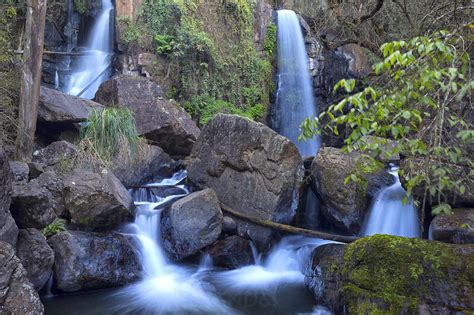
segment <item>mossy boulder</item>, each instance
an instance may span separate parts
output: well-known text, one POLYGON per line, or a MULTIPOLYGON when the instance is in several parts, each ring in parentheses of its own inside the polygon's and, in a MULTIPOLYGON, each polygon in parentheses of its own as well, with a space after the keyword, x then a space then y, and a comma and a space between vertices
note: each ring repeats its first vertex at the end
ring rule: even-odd
POLYGON ((331 244, 318 247, 313 254, 312 266, 306 271, 306 283, 317 299, 331 307, 337 313, 345 310, 350 314, 397 314, 470 312, 474 311, 474 245, 450 245, 437 242, 383 235, 376 235, 371 237, 361 239, 347 246, 331 244))
POLYGON ((356 153, 352 154, 345 153, 340 149, 329 147, 325 147, 320 149, 311 166, 312 178, 312 188, 318 195, 322 202, 321 210, 326 219, 336 227, 344 232, 358 233, 371 199, 382 187, 389 186, 393 180, 386 170, 382 169, 367 173, 362 172, 363 164, 363 159, 361 155, 356 153), (347 177, 355 174, 359 175, 359 180, 346 182, 347 177))

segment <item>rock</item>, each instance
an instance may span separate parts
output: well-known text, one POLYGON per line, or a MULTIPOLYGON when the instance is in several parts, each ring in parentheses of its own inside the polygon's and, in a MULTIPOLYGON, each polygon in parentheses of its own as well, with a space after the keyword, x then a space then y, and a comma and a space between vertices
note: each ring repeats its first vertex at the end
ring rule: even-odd
POLYGON ((393 179, 386 170, 382 170, 367 174, 360 171, 362 161, 356 161, 357 154, 350 155, 343 152, 339 149, 328 147, 323 147, 319 151, 312 164, 312 173, 313 175, 312 186, 319 196, 322 202, 321 210, 326 219, 336 227, 341 229, 346 232, 354 233, 358 233, 367 210, 370 204, 370 199, 383 187, 389 186, 393 181, 393 179), (345 178, 355 173, 359 174, 362 179, 357 183, 350 181, 344 185, 345 178))
POLYGON ((331 308, 334 313, 365 314, 446 314, 461 312, 469 313, 474 311, 474 275, 471 262, 474 261, 474 245, 451 245, 435 242, 384 235, 377 235, 361 239, 346 246, 330 244, 318 247, 313 254, 312 266, 305 272, 305 282, 318 300, 331 308))
POLYGON ((73 231, 66 231, 55 235, 48 240, 53 249, 55 257, 54 270, 54 288, 64 292, 72 292, 90 289, 100 289, 121 286, 139 279, 141 270, 138 253, 133 246, 129 237, 118 233, 96 233, 73 231))
POLYGON ((51 249, 42 233, 36 229, 21 229, 19 233, 17 249, 17 254, 20 259, 22 264, 26 270, 29 278, 35 289, 39 292, 44 285, 46 284, 52 273, 52 269, 54 261, 54 251, 51 249))
POLYGON ((222 231, 229 234, 238 232, 237 231, 237 224, 233 218, 228 216, 224 216, 223 219, 222 231))
POLYGON ((129 187, 138 186, 155 181, 156 180, 171 176, 173 172, 177 167, 177 163, 170 158, 160 147, 145 144, 141 144, 138 152, 134 161, 129 163, 111 163, 114 165, 110 168, 116 176, 122 183, 124 186, 129 187))
POLYGON ((16 161, 10 161, 9 164, 10 169, 13 174, 13 180, 18 183, 27 183, 29 179, 29 167, 27 163, 16 161))
POLYGON ((173 259, 180 260, 196 253, 201 249, 215 242, 218 238, 221 232, 223 217, 217 197, 214 191, 210 189, 205 190, 193 193, 173 203, 171 207, 163 212, 161 220, 161 231, 163 242, 163 247, 173 259))
POLYGON ((50 191, 45 186, 44 188, 36 178, 25 184, 15 184, 13 187, 13 192, 11 210, 12 215, 18 225, 21 229, 30 228, 42 229, 55 220, 56 216, 52 203, 53 197, 50 191))
POLYGON ((175 103, 164 99, 163 90, 152 81, 144 77, 126 76, 118 76, 107 81, 102 84, 96 94, 96 100, 106 105, 118 105, 130 108, 134 114, 138 132, 153 144, 159 146, 167 153, 173 157, 181 158, 187 156, 190 152, 195 141, 199 134, 199 130, 194 122, 186 112, 175 103))
POLYGON ((18 229, 15 222, 12 217, 10 211, 12 188, 13 175, 10 166, 7 155, 0 145, 0 241, 6 242, 12 245, 12 246, 16 246, 17 237, 18 233, 18 229))
POLYGON ((9 244, 4 242, 0 242, 0 314, 29 314, 34 315, 39 314, 43 314, 44 308, 38 294, 28 279, 26 270, 23 267, 18 257, 15 256, 14 248, 9 244))
POLYGON ((56 141, 44 148, 33 152, 33 161, 39 163, 43 164, 47 166, 51 166, 63 163, 66 164, 71 160, 75 158, 77 153, 77 149, 76 146, 66 141, 56 141))
POLYGON ((67 218, 68 216, 66 212, 64 196, 64 188, 63 177, 57 174, 54 169, 48 169, 47 171, 38 176, 36 180, 40 186, 45 188, 51 193, 51 198, 49 202, 53 210, 57 216, 63 218, 67 218))
POLYGON ((64 180, 64 194, 65 206, 70 218, 71 222, 81 229, 89 231, 101 231, 114 228, 132 218, 134 208, 132 199, 130 194, 117 178, 111 172, 104 169, 100 174, 80 169, 74 169, 64 180))
POLYGON ((244 266, 249 265, 254 263, 254 257, 253 259, 252 249, 248 240, 242 238, 234 235, 235 236, 230 236, 222 240, 216 242, 207 252, 212 259, 214 265, 230 269, 235 269, 244 266))
POLYGON ((253 32, 254 43, 259 51, 263 51, 265 43, 267 32, 268 27, 272 21, 272 16, 273 10, 271 5, 265 2, 265 0, 257 0, 254 7, 253 14, 254 15, 253 32))
POLYGON ((35 162, 29 162, 28 165, 29 173, 28 177, 30 180, 36 178, 41 175, 45 171, 43 165, 43 164, 35 162))
POLYGON ((462 244, 474 244, 474 209, 470 208, 461 208, 457 209, 454 209, 452 214, 445 214, 436 216, 431 223, 430 227, 433 239, 436 240, 449 243, 462 244))
MULTIPOLYGON (((194 185, 202 189, 208 187, 213 189, 221 202, 243 214, 260 219, 269 220, 280 223, 290 223, 296 212, 299 195, 299 189, 303 176, 303 169, 302 160, 295 145, 266 126, 242 117, 231 115, 217 114, 204 128, 194 147, 188 162, 188 179, 194 185)), ((239 235, 244 236, 248 235, 261 249, 266 249, 271 246, 272 230, 237 219, 239 235)))
POLYGON ((351 77, 362 78, 366 77, 372 71, 371 66, 366 53, 362 47, 356 44, 347 44, 339 48, 338 51, 348 60, 349 64, 348 73, 351 77))
POLYGON ((68 124, 77 123, 86 120, 93 109, 100 109, 104 107, 100 104, 89 100, 64 93, 60 91, 42 86, 40 90, 40 98, 38 110, 38 119, 39 123, 44 122, 53 123, 68 124))

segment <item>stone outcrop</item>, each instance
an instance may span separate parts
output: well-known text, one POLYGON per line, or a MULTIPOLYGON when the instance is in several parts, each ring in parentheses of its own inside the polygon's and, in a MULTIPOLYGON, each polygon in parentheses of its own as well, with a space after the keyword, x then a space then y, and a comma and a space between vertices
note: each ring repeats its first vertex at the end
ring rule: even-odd
POLYGON ((28 277, 37 291, 40 291, 47 282, 51 275, 54 261, 54 253, 41 232, 35 229, 22 229, 19 233, 17 249, 17 254, 20 259, 22 264, 27 271, 28 277))
POLYGON ((171 207, 163 212, 161 220, 161 233, 163 241, 163 246, 173 259, 178 260, 185 258, 196 253, 201 249, 215 242, 221 233, 223 216, 217 197, 214 191, 210 189, 205 190, 193 193, 173 203, 171 207))
POLYGON ((119 225, 131 219, 134 207, 132 198, 130 194, 117 178, 110 172, 105 169, 100 173, 95 173, 80 169, 76 169, 64 179, 64 195, 65 207, 70 217, 71 223, 83 230, 94 231, 101 231, 115 228, 119 225))
POLYGON ((68 124, 77 123, 86 120, 93 109, 102 109, 102 105, 92 101, 64 93, 60 91, 41 86, 38 110, 38 119, 40 123, 42 122, 68 124))
POLYGON ((175 103, 164 98, 164 94, 161 88, 152 81, 144 77, 124 76, 118 76, 107 81, 102 84, 96 94, 95 100, 105 105, 112 105, 128 107, 134 114, 138 133, 148 139, 152 144, 160 146, 167 153, 172 157, 181 158, 187 156, 190 152, 195 141, 199 134, 199 129, 187 113, 175 103))
POLYGON ((343 152, 339 149, 328 147, 323 147, 319 151, 312 164, 312 187, 317 193, 322 201, 321 210, 326 219, 336 227, 348 232, 356 233, 359 231, 366 212, 370 204, 370 199, 383 187, 388 186, 394 181, 385 169, 368 174, 361 172, 361 165, 357 164, 363 162, 356 159, 357 155, 351 155, 343 152), (350 181, 345 185, 345 179, 352 174, 358 174, 362 179, 358 182, 350 181))
MULTIPOLYGON (((208 187, 215 191, 220 201, 237 211, 255 218, 282 223, 290 223, 295 214, 299 196, 299 189, 303 176, 303 169, 302 160, 295 145, 266 126, 242 117, 231 115, 217 114, 204 128, 194 147, 188 163, 188 178, 192 184, 202 189, 208 187)), ((247 235, 260 246, 268 248, 271 244, 271 230, 237 219, 239 234, 243 236, 247 235)))
POLYGON ((12 188, 13 175, 11 171, 9 162, 5 153, 2 147, 0 147, 0 241, 6 242, 14 246, 16 245, 18 230, 17 226, 14 220, 11 215, 10 211, 12 188))
POLYGON ((54 274, 54 288, 64 292, 72 292, 90 289, 100 289, 125 285, 133 281, 138 280, 141 270, 138 253, 128 237, 118 233, 92 233, 73 231, 68 231, 57 234, 49 239, 55 255, 54 274))
POLYGON ((71 160, 75 158, 77 153, 77 149, 76 146, 69 142, 65 141, 57 141, 52 143, 46 147, 39 150, 33 152, 33 161, 39 163, 49 166, 57 165, 62 163, 67 164, 71 160))
POLYGON ((433 239, 436 240, 449 243, 462 244, 468 244, 466 243, 474 244, 474 209, 470 208, 461 208, 457 209, 454 209, 452 214, 445 214, 436 216, 431 223, 430 227, 433 239))
POLYGON ((361 314, 389 313, 394 314, 446 314, 461 311, 468 313, 474 311, 474 275, 472 271, 472 262, 474 258, 474 245, 450 245, 437 242, 383 235, 377 235, 368 238, 364 238, 348 245, 329 244, 318 247, 313 254, 311 267, 305 271, 305 282, 319 302, 331 308, 334 313, 361 314))
POLYGON ((19 258, 15 256, 15 252, 13 247, 10 244, 0 241, 0 314, 29 314, 34 315, 39 314, 43 314, 44 308, 38 294, 33 286, 28 279, 27 273, 21 263, 19 258))
POLYGON ((254 263, 254 257, 253 259, 252 249, 249 241, 238 236, 230 236, 218 241, 210 247, 211 248, 205 252, 210 255, 213 265, 220 267, 231 269, 235 269, 244 266, 249 265, 254 263))

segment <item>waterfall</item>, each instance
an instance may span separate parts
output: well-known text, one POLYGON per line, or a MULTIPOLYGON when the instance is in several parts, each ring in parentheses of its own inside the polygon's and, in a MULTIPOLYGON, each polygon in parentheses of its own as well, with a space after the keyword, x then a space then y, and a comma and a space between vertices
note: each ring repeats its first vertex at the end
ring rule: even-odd
POLYGON ((398 174, 398 167, 391 166, 389 173, 396 179, 394 184, 379 191, 376 195, 368 213, 368 217, 362 230, 362 235, 367 236, 378 234, 385 234, 402 236, 407 237, 421 237, 419 220, 416 208, 411 197, 403 204, 402 199, 406 196, 406 192, 400 182, 398 174))
POLYGON ((278 53, 278 88, 276 98, 276 103, 273 109, 273 128, 282 135, 288 138, 295 143, 303 157, 310 156, 314 156, 319 148, 320 142, 319 138, 298 142, 298 137, 301 133, 300 128, 301 123, 307 118, 316 116, 317 114, 309 68, 309 61, 301 28, 297 15, 292 10, 278 10, 278 25, 277 43, 278 53))
POLYGON ((85 55, 78 58, 76 65, 73 69, 72 73, 69 78, 65 92, 69 94, 76 95, 85 98, 92 99, 102 82, 106 80, 110 75, 110 68, 112 52, 112 40, 111 19, 113 10, 113 6, 111 0, 102 0, 102 7, 95 23, 93 26, 89 35, 85 55))

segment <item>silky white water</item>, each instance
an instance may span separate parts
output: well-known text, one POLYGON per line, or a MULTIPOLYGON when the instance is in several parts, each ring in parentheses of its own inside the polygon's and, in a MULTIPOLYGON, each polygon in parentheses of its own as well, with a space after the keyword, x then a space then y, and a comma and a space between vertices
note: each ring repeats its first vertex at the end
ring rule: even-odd
POLYGON ((102 0, 102 8, 94 25, 91 29, 86 47, 87 51, 87 55, 80 56, 68 80, 65 90, 66 93, 90 99, 93 98, 101 83, 109 77, 112 52, 112 37, 111 22, 113 7, 111 0, 102 0))
POLYGON ((398 168, 392 166, 389 172, 395 179, 394 184, 379 191, 376 195, 368 213, 368 217, 362 230, 362 235, 367 236, 378 234, 385 234, 409 237, 421 237, 419 218, 418 219, 417 211, 412 198, 407 198, 406 203, 401 202, 407 194, 400 182, 398 174, 398 168))
POLYGON ((279 10, 277 22, 278 26, 277 33, 278 65, 278 86, 276 99, 276 103, 273 109, 273 127, 277 132, 286 137, 295 143, 303 157, 315 155, 320 145, 320 139, 318 138, 299 142, 298 138, 301 132, 299 127, 305 119, 309 117, 313 117, 317 115, 317 110, 315 102, 309 68, 309 61, 301 28, 297 15, 292 10, 279 10))

